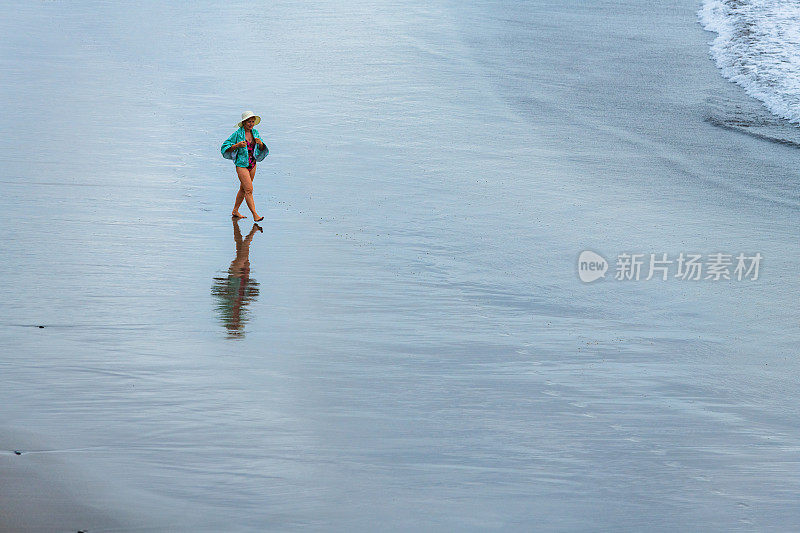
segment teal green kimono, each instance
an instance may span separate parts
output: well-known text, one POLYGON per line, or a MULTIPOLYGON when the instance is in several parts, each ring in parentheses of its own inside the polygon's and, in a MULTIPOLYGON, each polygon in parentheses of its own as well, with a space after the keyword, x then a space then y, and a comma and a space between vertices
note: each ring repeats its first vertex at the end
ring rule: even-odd
MULTIPOLYGON (((247 147, 242 147, 230 151, 230 147, 238 142, 245 141, 245 131, 243 127, 240 127, 224 142, 221 148, 221 153, 224 158, 233 160, 236 166, 246 168, 249 166, 249 157, 247 147)), ((255 161, 260 162, 268 155, 269 151, 266 145, 262 150, 257 142, 253 154, 255 161)), ((252 129, 251 131, 254 138, 261 139, 260 135, 256 129, 252 129)))

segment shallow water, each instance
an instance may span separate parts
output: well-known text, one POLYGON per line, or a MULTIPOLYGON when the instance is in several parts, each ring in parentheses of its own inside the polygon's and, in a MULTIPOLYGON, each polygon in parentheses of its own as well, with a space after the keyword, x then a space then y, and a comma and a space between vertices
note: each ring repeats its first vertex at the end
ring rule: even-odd
POLYGON ((22 7, 0 24, 5 135, 48 139, 45 151, 0 147, 3 260, 0 317, 1 425, 11 440, 24 429, 41 444, 18 458, 55 457, 66 487, 134 528, 392 530, 763 528, 797 527, 798 386, 797 245, 796 150, 717 128, 706 117, 751 103, 715 70, 692 2, 658 8, 644 4, 399 4, 365 2, 305 6, 279 2, 259 11, 204 3, 189 13, 153 1, 131 11, 100 2, 67 7, 57 2, 22 7), (575 271, 578 254, 588 248, 612 260, 619 253, 761 253, 765 259, 757 281, 613 281, 582 284, 575 271), (260 233, 247 218, 236 225, 227 217, 236 190, 233 171, 217 152, 243 107, 257 111, 271 154, 256 171, 256 202, 266 216, 260 233), (50 109, 44 123, 29 121, 50 109))
POLYGON ((748 94, 761 101, 773 113, 797 126, 800 120, 797 110, 800 99, 800 85, 796 82, 800 71, 800 47, 798 40, 797 20, 800 16, 800 7, 797 3, 768 0, 733 2, 706 0, 698 14, 705 28, 717 34, 711 45, 711 53, 725 77, 743 87, 748 94))

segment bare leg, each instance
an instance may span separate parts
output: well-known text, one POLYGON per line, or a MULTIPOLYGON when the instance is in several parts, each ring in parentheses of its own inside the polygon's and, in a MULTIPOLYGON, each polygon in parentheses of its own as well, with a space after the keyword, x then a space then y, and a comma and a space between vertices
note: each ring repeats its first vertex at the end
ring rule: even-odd
POLYGON ((243 218, 248 218, 240 213, 239 212, 239 208, 244 199, 244 192, 240 184, 240 187, 236 197, 234 208, 232 212, 232 217, 236 219, 243 218))
MULTIPOLYGON (((232 214, 233 218, 247 218, 247 217, 239 213, 239 208, 244 200, 245 198, 245 192, 242 185, 240 183, 240 187, 236 197, 234 208, 232 214)), ((251 183, 254 179, 256 167, 256 165, 249 172, 251 183)), ((237 174, 238 176, 238 169, 237 174)))
MULTIPOLYGON (((243 195, 243 198, 254 217, 256 221, 260 220, 262 217, 259 216, 256 211, 253 197, 253 186, 251 176, 251 172, 246 168, 236 167, 236 172, 241 184, 240 191, 243 195)), ((237 201, 239 197, 237 193, 237 201)))

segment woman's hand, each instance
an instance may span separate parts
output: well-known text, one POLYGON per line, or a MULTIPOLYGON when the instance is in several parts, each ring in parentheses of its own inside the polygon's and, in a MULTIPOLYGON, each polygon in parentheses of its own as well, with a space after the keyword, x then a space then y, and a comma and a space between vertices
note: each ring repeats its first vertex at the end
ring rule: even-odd
POLYGON ((257 142, 259 146, 262 150, 265 146, 264 142, 260 139, 259 138, 255 138, 256 144, 257 142))
POLYGON ((242 147, 246 147, 246 141, 242 141, 238 143, 232 145, 230 149, 237 149, 242 147))

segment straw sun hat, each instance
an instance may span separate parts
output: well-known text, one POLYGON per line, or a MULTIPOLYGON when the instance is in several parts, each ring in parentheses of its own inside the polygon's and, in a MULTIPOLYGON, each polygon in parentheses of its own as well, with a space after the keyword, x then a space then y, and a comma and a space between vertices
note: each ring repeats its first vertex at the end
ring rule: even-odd
POLYGON ((261 120, 260 116, 256 115, 251 111, 246 111, 242 113, 242 117, 240 122, 238 123, 238 127, 242 128, 242 123, 246 120, 252 117, 256 117, 255 125, 259 124, 261 120))

